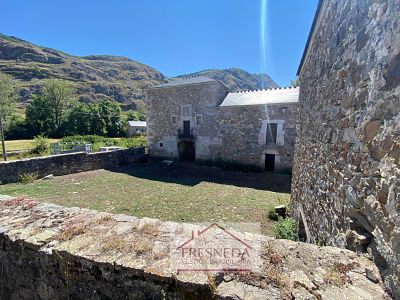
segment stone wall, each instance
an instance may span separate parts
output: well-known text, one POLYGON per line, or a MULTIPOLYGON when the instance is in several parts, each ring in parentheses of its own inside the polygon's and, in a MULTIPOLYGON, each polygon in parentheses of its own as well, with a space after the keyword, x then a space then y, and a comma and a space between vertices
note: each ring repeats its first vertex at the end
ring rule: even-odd
POLYGON ((228 89, 217 81, 204 83, 148 89, 146 93, 148 140, 149 152, 152 156, 173 159, 179 159, 178 143, 180 142, 178 135, 179 130, 183 131, 183 121, 189 120, 193 131, 193 142, 195 149, 195 159, 232 162, 244 165, 251 165, 263 170, 265 166, 265 154, 275 154, 275 171, 291 172, 296 131, 295 132, 297 109, 297 103, 262 105, 218 106, 228 93, 228 89), (277 122, 277 145, 266 145, 266 130, 268 122, 277 122), (200 125, 196 118, 202 119, 200 125))
POLYGON ((299 121, 295 153, 291 200, 292 213, 298 222, 299 234, 311 242, 337 246, 370 253, 381 269, 386 284, 396 299, 400 299, 400 117, 400 4, 398 0, 378 1, 360 1, 338 0, 321 2, 321 8, 300 74, 299 121))
POLYGON ((225 160, 254 165, 263 170, 265 166, 265 154, 271 154, 275 155, 275 171, 291 172, 293 161, 294 147, 296 134, 297 110, 297 103, 289 103, 287 104, 255 105, 247 106, 224 106, 218 108, 218 133, 221 138, 221 147, 219 147, 217 153, 212 153, 211 157, 219 157, 225 160), (266 145, 266 135, 268 122, 277 123, 277 132, 276 145, 266 145))
POLYGON ((57 176, 92 170, 112 168, 124 164, 137 162, 146 155, 144 146, 139 148, 132 148, 124 150, 90 153, 82 152, 41 157, 4 162, 0 162, 0 182, 3 184, 21 181, 20 180, 20 175, 25 174, 37 174, 39 179, 50 174, 57 176))
POLYGON ((217 118, 217 106, 225 97, 229 90, 218 81, 210 82, 178 86, 158 88, 153 88, 146 90, 146 108, 147 112, 146 116, 149 153, 153 156, 175 159, 179 158, 178 145, 178 130, 183 131, 183 121, 190 121, 190 126, 193 133, 199 140, 207 141, 211 143, 218 143, 219 139, 216 135, 217 129, 216 116, 217 118), (201 124, 196 123, 196 116, 201 116, 201 124))
MULTIPOLYGON (((140 219, 128 216, 102 213, 86 209, 72 208, 37 202, 31 199, 4 197, 0 196, 0 295, 3 300, 46 299, 58 300, 71 299, 182 299, 334 299, 339 295, 344 299, 390 299, 383 289, 383 285, 376 266, 368 259, 351 251, 330 247, 319 247, 315 245, 284 240, 278 240, 249 233, 245 234, 246 240, 260 239, 261 271, 248 273, 216 271, 193 272, 173 271, 169 253, 171 243, 180 233, 189 237, 200 228, 190 224, 164 223, 154 219, 140 219)), ((234 236, 239 236, 240 232, 230 231, 234 236)))

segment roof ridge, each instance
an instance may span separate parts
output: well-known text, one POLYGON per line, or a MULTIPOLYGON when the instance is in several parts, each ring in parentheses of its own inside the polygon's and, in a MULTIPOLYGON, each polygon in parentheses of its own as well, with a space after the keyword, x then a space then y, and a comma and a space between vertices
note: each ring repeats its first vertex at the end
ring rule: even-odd
POLYGON ((286 87, 279 87, 264 89, 247 90, 239 90, 232 93, 251 93, 265 91, 280 90, 291 89, 295 89, 299 87, 288 86, 286 87))

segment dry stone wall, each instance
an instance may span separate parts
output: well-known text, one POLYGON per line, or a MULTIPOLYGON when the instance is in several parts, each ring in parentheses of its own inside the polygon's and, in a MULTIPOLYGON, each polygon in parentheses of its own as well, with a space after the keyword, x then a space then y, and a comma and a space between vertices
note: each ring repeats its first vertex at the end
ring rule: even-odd
MULTIPOLYGON (((390 299, 384 289, 377 267, 368 259, 351 251, 330 247, 319 247, 315 245, 271 238, 245 233, 246 239, 259 239, 261 243, 261 268, 259 272, 177 272, 170 269, 169 247, 178 234, 185 233, 189 235, 200 228, 190 224, 164 223, 154 219, 142 219, 121 215, 115 215, 77 208, 67 208, 56 205, 41 203, 31 199, 5 197, 0 195, 0 279, 1 296, 3 300, 46 299, 241 299, 336 299, 339 295, 343 299, 390 299)), ((238 237, 239 232, 229 231, 238 237)))
POLYGON ((218 148, 218 152, 211 155, 213 157, 218 157, 225 160, 238 162, 244 164, 250 164, 258 167, 263 170, 265 166, 265 154, 271 154, 275 155, 275 170, 290 173, 292 168, 296 133, 297 111, 297 103, 289 103, 287 104, 257 105, 245 106, 224 106, 218 108, 218 133, 221 138, 222 146, 218 148), (266 145, 266 137, 268 122, 277 123, 277 136, 276 145, 266 145))
POLYGON ((380 267, 387 286, 392 292, 396 299, 400 299, 400 102, 400 2, 396 0, 380 1, 360 1, 338 0, 334 1, 322 1, 321 11, 300 74, 299 120, 295 153, 291 200, 292 214, 297 218, 299 234, 311 242, 337 246, 370 253, 380 267))
POLYGON ((124 150, 92 153, 88 154, 84 152, 57 155, 18 160, 14 161, 0 162, 0 182, 3 184, 21 181, 20 180, 20 175, 27 174, 36 174, 39 179, 50 174, 57 176, 93 170, 111 168, 130 163, 137 162, 145 156, 145 147, 140 147, 138 148, 132 148, 124 150))

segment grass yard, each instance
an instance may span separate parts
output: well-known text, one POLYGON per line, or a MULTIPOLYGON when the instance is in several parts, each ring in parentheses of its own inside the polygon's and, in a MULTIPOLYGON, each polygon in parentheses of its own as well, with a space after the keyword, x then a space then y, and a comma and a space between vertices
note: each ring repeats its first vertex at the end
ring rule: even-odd
POLYGON ((38 180, 29 184, 18 183, 14 184, 0 185, 0 194, 19 196, 24 195, 35 198, 41 201, 54 203, 66 206, 76 206, 115 213, 127 214, 139 217, 149 217, 181 222, 260 222, 263 233, 271 235, 271 228, 272 222, 266 217, 268 209, 280 204, 289 204, 290 176, 270 173, 252 173, 224 170, 214 167, 199 166, 187 163, 174 163, 169 166, 158 161, 152 161, 114 170, 99 170, 56 177, 47 181, 38 180))
MULTIPOLYGON (((34 140, 32 139, 28 140, 11 140, 7 141, 6 139, 5 143, 6 151, 24 150, 31 149, 33 148, 33 144, 34 140)), ((59 140, 57 139, 49 139, 49 143, 57 142, 59 140)))

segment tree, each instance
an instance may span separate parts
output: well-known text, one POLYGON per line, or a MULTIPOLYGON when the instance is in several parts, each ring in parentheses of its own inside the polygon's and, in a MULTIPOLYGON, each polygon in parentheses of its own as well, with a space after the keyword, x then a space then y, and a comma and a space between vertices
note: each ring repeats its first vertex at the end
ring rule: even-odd
POLYGON ((63 114, 64 116, 64 110, 70 105, 71 99, 75 92, 76 91, 66 83, 62 81, 58 80, 48 80, 43 89, 43 94, 47 100, 50 107, 54 116, 55 126, 58 127, 60 126, 62 119, 63 114))
POLYGON ((140 103, 141 104, 138 104, 137 108, 137 112, 139 120, 140 121, 146 121, 146 109, 144 104, 140 103))
POLYGON ((34 94, 31 98, 32 103, 28 105, 26 111, 26 121, 27 125, 34 136, 38 135, 43 134, 47 136, 53 136, 55 129, 55 117, 51 108, 50 102, 46 97, 39 95, 34 94))
POLYGON ((296 77, 296 79, 291 79, 291 83, 292 87, 299 87, 300 85, 299 77, 296 77))
POLYGON ((71 108, 63 121, 61 128, 62 136, 69 135, 77 135, 75 134, 84 135, 91 134, 90 121, 91 121, 90 110, 87 105, 82 103, 78 103, 71 108))
POLYGON ((105 125, 105 129, 107 136, 112 137, 117 137, 121 135, 122 131, 121 112, 121 110, 120 106, 116 103, 114 103, 109 100, 105 98, 99 105, 99 109, 100 113, 105 125))
POLYGON ((2 113, 3 120, 3 124, 6 130, 7 124, 7 118, 12 114, 14 110, 13 101, 16 99, 17 95, 17 83, 15 79, 11 76, 0 72, 0 106, 2 113))
POLYGON ((99 105, 94 103, 89 103, 88 107, 90 114, 89 122, 90 124, 90 130, 91 134, 100 135, 102 135, 101 136, 105 134, 105 123, 100 113, 99 105))
POLYGON ((131 110, 129 110, 127 114, 127 121, 140 121, 137 111, 131 110))
POLYGON ((12 112, 13 106, 13 101, 16 96, 16 88, 15 90, 16 83, 15 79, 11 76, 1 73, 0 74, 0 132, 2 143, 2 147, 4 160, 6 160, 5 146, 4 139, 4 129, 3 124, 6 124, 7 116, 12 112))

